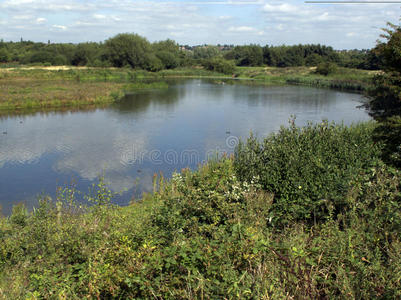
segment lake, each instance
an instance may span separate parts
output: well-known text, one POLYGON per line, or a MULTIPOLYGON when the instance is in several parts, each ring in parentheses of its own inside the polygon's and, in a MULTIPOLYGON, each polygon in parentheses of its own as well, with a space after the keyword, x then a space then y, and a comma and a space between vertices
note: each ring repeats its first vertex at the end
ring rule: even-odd
POLYGON ((85 192, 102 175, 112 191, 123 193, 115 198, 116 204, 125 205, 145 192, 151 191, 153 174, 162 172, 166 176, 185 167, 195 168, 206 159, 222 153, 232 153, 239 139, 248 137, 251 131, 261 137, 278 130, 282 124, 286 126, 292 115, 296 115, 296 125, 303 125, 310 121, 316 122, 326 119, 349 124, 370 119, 365 110, 357 107, 365 100, 361 95, 331 90, 297 86, 268 87, 224 84, 214 84, 205 80, 184 80, 171 83, 168 89, 138 92, 127 96, 121 102, 105 108, 68 112, 33 113, 29 115, 12 115, 0 117, 0 202, 4 214, 9 214, 13 204, 23 202, 30 208, 36 205, 38 195, 47 194, 55 198, 57 187, 74 185, 78 190, 85 192))

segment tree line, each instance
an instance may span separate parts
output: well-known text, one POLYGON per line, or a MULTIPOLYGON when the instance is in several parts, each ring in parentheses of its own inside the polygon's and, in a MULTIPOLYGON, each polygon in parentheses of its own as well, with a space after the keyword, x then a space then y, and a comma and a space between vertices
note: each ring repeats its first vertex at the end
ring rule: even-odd
POLYGON ((276 67, 314 66, 328 62, 344 67, 374 70, 381 67, 381 59, 374 50, 348 50, 336 51, 332 47, 316 44, 285 46, 262 46, 254 44, 240 46, 228 45, 220 46, 206 45, 189 47, 180 45, 171 39, 151 43, 145 38, 139 35, 130 33, 123 33, 115 36, 103 42, 89 42, 76 44, 66 43, 42 43, 29 41, 11 42, 0 41, 0 63, 63 65, 102 67, 128 67, 153 71, 175 68, 179 66, 203 65, 208 68, 219 71, 222 67, 226 74, 235 66, 261 66, 265 65, 276 67))

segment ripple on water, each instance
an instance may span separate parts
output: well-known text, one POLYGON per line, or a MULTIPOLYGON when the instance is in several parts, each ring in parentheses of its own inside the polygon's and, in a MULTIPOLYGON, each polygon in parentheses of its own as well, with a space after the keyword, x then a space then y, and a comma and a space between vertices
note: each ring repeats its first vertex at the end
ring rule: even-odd
POLYGON ((40 157, 41 156, 36 153, 30 149, 28 148, 15 147, 10 145, 6 145, 8 146, 2 147, 0 154, 0 165, 5 164, 3 163, 8 163, 12 165, 33 164, 38 163, 40 157), (9 154, 12 153, 11 155, 9 154))
POLYGON ((71 151, 73 150, 71 145, 65 144, 57 144, 55 148, 56 152, 67 153, 73 152, 71 151))

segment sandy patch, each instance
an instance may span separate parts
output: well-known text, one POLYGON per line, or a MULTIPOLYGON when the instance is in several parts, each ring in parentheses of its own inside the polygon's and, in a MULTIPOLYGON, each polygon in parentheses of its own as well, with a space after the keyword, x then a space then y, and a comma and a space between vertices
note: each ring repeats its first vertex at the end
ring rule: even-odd
POLYGON ((80 67, 72 66, 34 66, 30 67, 26 67, 6 68, 0 68, 0 72, 3 71, 7 72, 8 71, 28 70, 47 70, 51 71, 66 70, 78 70, 89 69, 89 68, 84 66, 80 67))

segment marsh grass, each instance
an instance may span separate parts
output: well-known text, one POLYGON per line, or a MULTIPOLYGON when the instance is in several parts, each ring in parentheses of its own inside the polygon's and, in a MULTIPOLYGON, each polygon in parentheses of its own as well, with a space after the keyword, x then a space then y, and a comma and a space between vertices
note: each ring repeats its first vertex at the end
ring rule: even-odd
POLYGON ((0 110, 10 110, 57 107, 73 107, 87 105, 110 103, 116 100, 110 95, 122 89, 122 83, 106 82, 78 82, 70 80, 29 80, 25 78, 16 78, 8 79, 0 80, 0 110))
POLYGON ((95 105, 111 103, 120 100, 124 95, 124 91, 129 92, 146 89, 164 89, 168 87, 167 83, 159 80, 168 77, 195 76, 218 76, 219 74, 196 68, 188 68, 164 71, 157 73, 140 70, 108 68, 68 68, 64 69, 42 68, 19 68, 0 69, 0 111, 26 110, 71 107, 82 107, 86 105, 95 105))
POLYGON ((155 82, 135 82, 124 85, 123 88, 124 92, 133 92, 138 90, 151 89, 166 89, 168 88, 168 84, 166 82, 162 81, 157 81, 155 82))
POLYGON ((326 76, 322 75, 316 73, 316 68, 312 67, 295 67, 285 68, 263 67, 242 67, 237 69, 236 77, 241 78, 251 78, 266 85, 279 84, 293 84, 346 90, 361 92, 367 89, 371 84, 371 80, 376 72, 356 69, 342 68, 338 68, 337 71, 326 76))
MULTIPOLYGON (((159 72, 149 72, 141 70, 109 68, 68 68, 64 69, 44 68, 6 68, 0 69, 0 111, 24 110, 70 107, 81 107, 87 105, 95 105, 111 103, 121 99, 124 91, 130 92, 143 89, 157 89, 166 88, 168 84, 161 80, 169 78, 207 78, 221 80, 231 78, 226 75, 206 70, 201 67, 179 68, 172 70, 163 70, 159 72)), ((325 76, 316 74, 314 68, 301 67, 285 68, 259 67, 237 67, 233 76, 235 83, 251 85, 273 85, 296 84, 351 90, 361 92, 369 87, 373 73, 368 71, 340 68, 336 73, 325 76)))

